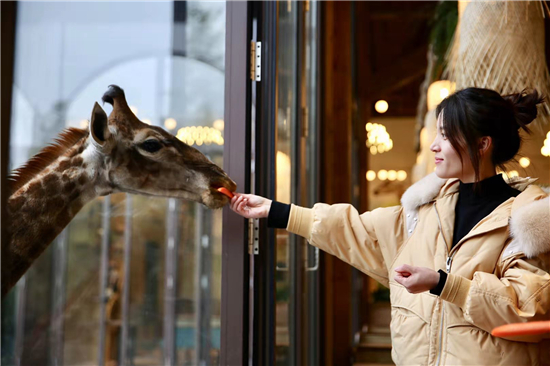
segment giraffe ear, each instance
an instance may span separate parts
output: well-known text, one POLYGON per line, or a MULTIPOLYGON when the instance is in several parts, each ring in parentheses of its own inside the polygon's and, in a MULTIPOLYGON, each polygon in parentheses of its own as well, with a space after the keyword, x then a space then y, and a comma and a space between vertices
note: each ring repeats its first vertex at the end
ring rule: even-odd
POLYGON ((110 133, 108 129, 108 118, 105 112, 97 102, 96 102, 93 109, 91 118, 90 129, 90 133, 94 141, 99 145, 103 146, 105 142, 109 137, 110 133))

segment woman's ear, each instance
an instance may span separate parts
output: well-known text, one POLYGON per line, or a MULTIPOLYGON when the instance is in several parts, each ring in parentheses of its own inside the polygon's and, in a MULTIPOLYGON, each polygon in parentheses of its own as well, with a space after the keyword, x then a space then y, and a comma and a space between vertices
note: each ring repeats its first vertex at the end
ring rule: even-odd
POLYGON ((481 155, 484 155, 491 149, 492 145, 492 137, 488 136, 483 136, 479 141, 479 150, 481 155))

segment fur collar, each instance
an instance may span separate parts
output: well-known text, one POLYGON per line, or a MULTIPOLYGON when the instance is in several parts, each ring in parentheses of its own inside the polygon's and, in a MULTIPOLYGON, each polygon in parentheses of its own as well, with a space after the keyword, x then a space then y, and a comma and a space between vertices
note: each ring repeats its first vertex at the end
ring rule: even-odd
MULTIPOLYGON (((523 192, 516 197, 511 213, 510 224, 510 234, 519 244, 519 249, 528 257, 534 257, 540 254, 550 251, 550 204, 549 189, 531 185, 538 179, 517 177, 507 180, 508 185, 523 192)), ((408 212, 416 210, 420 207, 439 198, 458 190, 458 179, 451 179, 447 180, 439 178, 436 174, 432 173, 411 186, 402 196, 401 201, 403 208, 408 212)))

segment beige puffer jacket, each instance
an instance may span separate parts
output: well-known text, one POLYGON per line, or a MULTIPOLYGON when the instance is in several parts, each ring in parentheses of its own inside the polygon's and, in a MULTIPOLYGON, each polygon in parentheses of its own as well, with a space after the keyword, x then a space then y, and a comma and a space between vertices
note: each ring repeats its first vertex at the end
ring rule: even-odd
POLYGON ((494 338, 490 333, 493 328, 504 324, 550 319, 550 277, 547 266, 550 249, 550 197, 539 187, 531 184, 537 179, 521 178, 508 182, 512 187, 522 191, 517 197, 508 199, 482 220, 450 250, 459 183, 458 179, 442 180, 433 173, 409 188, 402 198, 402 206, 377 209, 360 215, 350 204, 317 204, 311 209, 292 205, 287 230, 304 237, 313 245, 345 261, 390 288, 391 312, 392 357, 396 365, 550 365, 550 343, 547 336, 532 336, 519 339, 494 338), (394 280, 394 269, 402 264, 447 270, 449 276, 440 297, 428 293, 412 294, 394 280))

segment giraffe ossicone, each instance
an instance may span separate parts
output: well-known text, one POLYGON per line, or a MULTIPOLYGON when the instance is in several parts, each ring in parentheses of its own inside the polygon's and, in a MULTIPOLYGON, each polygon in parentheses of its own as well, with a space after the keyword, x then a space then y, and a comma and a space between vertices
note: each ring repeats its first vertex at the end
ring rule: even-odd
POLYGON ((101 100, 113 105, 113 109, 109 117, 96 101, 94 105, 88 130, 72 128, 65 130, 52 145, 46 147, 21 167, 13 171, 9 178, 10 195, 6 206, 9 218, 8 243, 2 243, 2 297, 6 294, 39 256, 86 203, 97 197, 119 192, 184 199, 201 203, 212 209, 222 208, 230 199, 217 189, 223 187, 232 192, 236 190, 236 183, 220 168, 198 150, 186 144, 161 128, 141 122, 129 108, 123 89, 111 84, 101 100))

